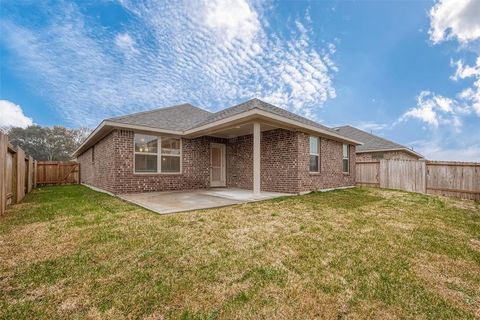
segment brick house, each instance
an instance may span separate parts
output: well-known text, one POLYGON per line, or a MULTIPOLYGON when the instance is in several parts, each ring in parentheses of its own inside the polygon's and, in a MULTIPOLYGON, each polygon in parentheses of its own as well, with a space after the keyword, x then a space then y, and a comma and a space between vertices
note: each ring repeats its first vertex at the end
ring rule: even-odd
POLYGON ((256 193, 263 191, 298 193, 307 191, 355 185, 355 147, 361 143, 353 139, 346 137, 327 127, 257 99, 253 99, 241 104, 214 113, 186 104, 123 116, 104 120, 74 153, 81 165, 81 182, 115 194, 120 194, 174 190, 190 190, 214 187, 224 187, 248 189, 256 193))
POLYGON ((356 148, 356 158, 357 162, 368 162, 377 161, 381 159, 391 160, 395 159, 402 160, 419 160, 424 158, 424 156, 407 147, 356 128, 347 125, 339 127, 333 129, 342 135, 364 143, 356 148))

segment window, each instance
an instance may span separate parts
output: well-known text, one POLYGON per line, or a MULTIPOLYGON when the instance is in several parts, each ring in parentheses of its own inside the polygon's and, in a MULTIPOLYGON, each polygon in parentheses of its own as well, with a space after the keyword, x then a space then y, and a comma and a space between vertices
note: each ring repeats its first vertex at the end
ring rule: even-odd
POLYGON ((94 162, 95 160, 95 146, 92 146, 91 157, 91 161, 94 162))
POLYGON ((373 153, 372 154, 372 159, 383 159, 384 157, 384 153, 382 152, 375 152, 373 153))
POLYGON ((161 140, 161 172, 168 173, 180 173, 180 162, 181 158, 180 151, 180 139, 169 138, 163 137, 161 140))
POLYGON ((145 135, 141 134, 135 134, 135 172, 143 173, 147 172, 152 173, 157 173, 158 151, 158 138, 154 136, 145 135))
POLYGON ((320 152, 319 139, 318 137, 310 136, 309 141, 310 147, 309 145, 310 150, 310 154, 309 171, 312 172, 319 172, 320 164, 320 152))
POLYGON ((181 146, 180 139, 165 137, 161 137, 139 134, 135 134, 134 141, 135 173, 180 173, 181 169, 181 146))
POLYGON ((347 144, 343 144, 343 158, 342 162, 343 170, 344 173, 349 173, 349 166, 350 154, 349 145, 347 144))

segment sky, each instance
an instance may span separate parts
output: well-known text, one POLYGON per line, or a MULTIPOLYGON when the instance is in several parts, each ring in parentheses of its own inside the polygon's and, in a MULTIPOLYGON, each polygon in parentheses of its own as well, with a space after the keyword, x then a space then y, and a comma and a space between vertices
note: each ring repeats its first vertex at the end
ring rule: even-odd
POLYGON ((145 0, 53 1, 3 0, 0 5, 0 126, 57 125, 95 128, 104 118, 188 102, 214 112, 255 97, 329 126, 349 124, 410 147, 431 159, 444 160, 480 161, 480 0, 384 1, 333 1, 189 0, 165 1, 145 0))

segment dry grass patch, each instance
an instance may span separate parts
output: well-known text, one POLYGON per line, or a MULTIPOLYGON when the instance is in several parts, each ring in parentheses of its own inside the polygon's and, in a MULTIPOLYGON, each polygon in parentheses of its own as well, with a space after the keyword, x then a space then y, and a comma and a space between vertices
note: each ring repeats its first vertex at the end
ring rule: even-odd
POLYGON ((422 255, 417 258, 415 270, 422 280, 426 282, 429 288, 445 299, 455 304, 472 313, 480 319, 480 265, 461 259, 455 259, 445 256, 436 254, 434 255, 422 255))
POLYGON ((337 319, 404 318, 444 319, 478 317, 480 218, 480 205, 476 203, 388 190, 361 188, 312 194, 228 207, 162 216, 80 186, 41 188, 28 195, 23 205, 12 207, 5 217, 0 218, 0 318, 24 319, 78 318, 217 319, 276 318, 300 319, 311 318, 337 319))

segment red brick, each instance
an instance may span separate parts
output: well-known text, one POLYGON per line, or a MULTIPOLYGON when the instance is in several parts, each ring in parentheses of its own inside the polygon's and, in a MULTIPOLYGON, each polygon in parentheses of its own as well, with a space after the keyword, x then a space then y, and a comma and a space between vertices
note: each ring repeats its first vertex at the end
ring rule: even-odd
MULTIPOLYGON (((249 135, 228 139, 221 139, 207 136, 193 139, 182 138, 182 174, 133 174, 133 145, 134 131, 114 130, 95 145, 95 162, 91 161, 91 148, 77 158, 81 164, 81 176, 82 182, 116 194, 155 191, 200 189, 210 187, 210 142, 226 143, 226 186, 231 187, 253 189, 253 136, 249 135)), ((321 171, 317 174, 309 173, 309 136, 304 133, 279 129, 262 132, 261 141, 261 191, 298 192, 355 185, 355 146, 350 146, 350 174, 342 174, 342 143, 327 139, 321 138, 321 171)))

